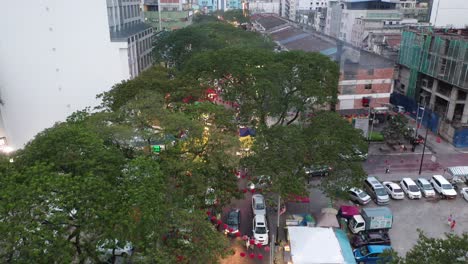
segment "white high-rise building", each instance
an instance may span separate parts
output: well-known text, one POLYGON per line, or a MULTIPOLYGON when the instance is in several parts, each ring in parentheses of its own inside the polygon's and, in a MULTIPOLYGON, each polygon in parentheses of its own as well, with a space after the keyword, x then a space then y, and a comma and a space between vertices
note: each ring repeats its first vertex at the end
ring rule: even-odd
POLYGON ((152 28, 142 23, 142 18, 138 0, 82 0, 78 1, 68 0, 25 0, 4 2, 0 11, 0 32, 2 37, 0 41, 0 98, 3 103, 0 107, 0 113, 3 119, 3 128, 0 132, 0 138, 5 136, 9 145, 19 149, 37 133, 59 121, 63 120, 74 111, 98 104, 96 95, 111 88, 115 83, 132 78, 151 65, 152 28))
POLYGON ((318 9, 316 8, 324 8, 326 7, 329 0, 298 0, 298 5, 297 10, 303 11, 306 10, 312 10, 314 11, 318 9))
POLYGON ((468 13, 468 0, 433 0, 430 18, 430 24, 436 27, 453 28, 464 28, 468 26, 468 19, 465 17, 468 13))

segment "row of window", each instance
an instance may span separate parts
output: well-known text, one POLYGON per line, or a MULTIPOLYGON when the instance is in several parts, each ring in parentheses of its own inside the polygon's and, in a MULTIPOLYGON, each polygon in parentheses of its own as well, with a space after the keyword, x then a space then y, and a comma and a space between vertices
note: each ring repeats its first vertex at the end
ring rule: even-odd
POLYGON ((148 67, 152 65, 152 60, 151 53, 145 55, 140 57, 139 61, 140 67, 140 72, 148 67))
POLYGON ((126 6, 122 6, 121 9, 121 15, 124 20, 127 19, 136 17, 140 16, 140 9, 139 5, 130 5, 126 6))
POLYGON ((152 45, 152 41, 151 43, 152 38, 145 38, 147 39, 140 40, 138 44, 138 53, 141 54, 150 49, 151 49, 152 45))

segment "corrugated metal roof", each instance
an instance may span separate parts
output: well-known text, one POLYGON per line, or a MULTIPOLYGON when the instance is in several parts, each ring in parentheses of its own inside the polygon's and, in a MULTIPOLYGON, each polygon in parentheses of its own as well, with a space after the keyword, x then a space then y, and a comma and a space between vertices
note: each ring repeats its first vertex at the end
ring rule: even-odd
POLYGON ((460 177, 461 176, 468 177, 468 166, 458 166, 454 167, 451 167, 447 168, 447 170, 452 176, 456 176, 460 177))
POLYGON ((309 36, 309 34, 305 33, 301 33, 301 34, 290 37, 283 40, 280 40, 279 43, 284 45, 285 44, 296 41, 297 40, 299 40, 309 36))

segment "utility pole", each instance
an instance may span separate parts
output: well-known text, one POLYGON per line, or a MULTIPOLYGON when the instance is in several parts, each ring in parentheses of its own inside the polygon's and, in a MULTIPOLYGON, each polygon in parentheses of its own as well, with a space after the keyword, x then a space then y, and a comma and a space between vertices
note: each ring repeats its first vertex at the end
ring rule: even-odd
POLYGON ((277 218, 276 235, 276 243, 278 246, 279 242, 279 238, 278 240, 279 234, 278 236, 279 232, 280 212, 280 202, 281 198, 280 194, 278 194, 278 198, 277 213, 277 218))
POLYGON ((161 33, 162 29, 162 24, 161 9, 161 5, 160 0, 157 0, 158 4, 158 9, 159 25, 159 30, 161 33))
POLYGON ((419 171, 419 175, 421 175, 422 168, 424 157, 426 145, 428 133, 430 125, 430 120, 428 120, 428 124, 426 128, 426 131, 424 141, 423 149, 420 165, 419 171))

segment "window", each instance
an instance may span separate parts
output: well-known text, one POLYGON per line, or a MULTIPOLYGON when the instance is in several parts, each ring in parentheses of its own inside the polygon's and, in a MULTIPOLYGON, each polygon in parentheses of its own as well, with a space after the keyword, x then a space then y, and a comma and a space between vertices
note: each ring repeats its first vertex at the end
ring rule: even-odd
POLYGON ((365 84, 365 89, 369 90, 372 89, 372 84, 365 84))

